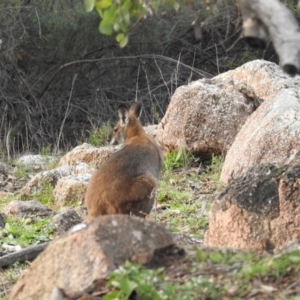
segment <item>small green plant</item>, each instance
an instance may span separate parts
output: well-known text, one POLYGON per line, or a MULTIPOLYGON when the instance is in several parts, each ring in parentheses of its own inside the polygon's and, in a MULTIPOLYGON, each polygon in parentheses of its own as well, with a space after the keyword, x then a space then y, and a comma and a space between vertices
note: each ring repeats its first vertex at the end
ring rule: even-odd
POLYGON ((222 169, 223 163, 221 157, 213 154, 212 156, 210 168, 211 178, 214 180, 219 181, 222 169))
POLYGON ((49 145, 45 147, 42 147, 41 152, 40 150, 40 154, 44 156, 48 156, 51 155, 51 146, 49 145))
POLYGON ((0 162, 3 161, 5 161, 6 156, 5 153, 4 149, 0 144, 0 162))
POLYGON ((16 163, 16 169, 14 173, 15 176, 19 179, 27 178, 26 177, 27 173, 26 171, 26 167, 22 164, 18 163, 17 165, 16 163))
POLYGON ((111 127, 110 127, 109 123, 105 123, 99 128, 101 129, 95 129, 92 131, 87 131, 89 135, 88 140, 89 143, 94 146, 102 146, 106 144, 108 139, 108 137, 111 131, 111 127))
POLYGON ((140 299, 158 300, 163 298, 161 298, 157 289, 157 285, 163 283, 162 269, 154 270, 150 270, 143 267, 139 265, 133 264, 129 262, 125 262, 125 264, 110 275, 107 285, 111 290, 108 294, 103 297, 103 300, 125 300, 129 299, 130 295, 134 292, 138 294, 140 299))
POLYGON ((10 202, 16 199, 16 196, 12 194, 8 195, 2 197, 1 195, 0 197, 0 210, 1 212, 3 208, 10 202))
POLYGON ((293 13, 296 13, 297 11, 297 5, 296 1, 290 0, 285 0, 283 1, 293 13))
POLYGON ((43 157, 43 161, 45 164, 48 170, 54 169, 54 168, 58 167, 59 161, 60 158, 57 156, 53 156, 53 154, 51 151, 51 146, 49 145, 45 147, 42 147, 41 152, 40 150, 40 155, 44 156, 43 157))
POLYGON ((168 172, 174 169, 182 167, 188 167, 194 158, 191 152, 181 148, 178 152, 174 152, 174 151, 167 153, 165 157, 163 167, 163 171, 167 171, 168 172))
POLYGON ((151 112, 151 114, 153 118, 153 123, 155 122, 159 123, 161 119, 159 114, 154 106, 151 106, 150 110, 151 112))
POLYGON ((204 173, 201 174, 200 179, 200 180, 205 181, 209 181, 213 184, 212 189, 218 189, 222 187, 222 185, 219 181, 222 169, 223 163, 221 157, 213 154, 210 161, 209 161, 207 169, 204 173))
POLYGON ((169 282, 165 279, 164 270, 163 268, 152 270, 146 268, 142 266, 127 262, 122 266, 111 274, 108 281, 107 286, 110 290, 103 298, 103 300, 126 300, 131 298, 129 296, 136 295, 138 299, 149 300, 180 300, 205 299, 216 299, 220 296, 214 284, 207 279, 198 277, 194 278, 187 278, 184 282, 178 283, 169 282))
POLYGON ((269 257, 254 261, 250 263, 245 263, 238 276, 239 277, 243 277, 248 280, 254 278, 258 276, 262 277, 267 276, 273 276, 276 278, 283 276, 292 269, 300 270, 300 251, 297 250, 290 253, 278 256, 279 257, 269 257))
POLYGON ((47 182, 45 183, 44 183, 40 192, 38 192, 35 196, 36 200, 50 208, 54 206, 54 197, 53 193, 54 189, 51 183, 47 182))
POLYGON ((6 221, 5 227, 0 233, 1 238, 1 242, 10 244, 11 245, 19 245, 22 247, 26 247, 35 243, 40 242, 48 241, 50 238, 53 231, 53 227, 46 227, 50 220, 49 218, 42 219, 38 219, 34 220, 29 218, 24 218, 22 219, 18 218, 8 217, 6 221))
POLYGON ((58 157, 54 159, 52 159, 52 160, 47 157, 46 158, 47 170, 51 170, 57 168, 59 166, 59 162, 60 158, 58 157))

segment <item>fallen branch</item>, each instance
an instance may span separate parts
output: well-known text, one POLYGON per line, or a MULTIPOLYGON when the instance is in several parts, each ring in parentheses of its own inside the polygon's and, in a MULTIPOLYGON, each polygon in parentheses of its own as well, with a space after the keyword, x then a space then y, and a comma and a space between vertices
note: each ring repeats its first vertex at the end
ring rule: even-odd
POLYGON ((295 18, 289 9, 282 3, 278 0, 267 1, 265 0, 239 0, 241 10, 243 17, 243 36, 250 45, 254 47, 264 48, 267 42, 268 37, 270 37, 280 60, 280 65, 285 72, 293 76, 300 72, 300 29, 295 18))
POLYGON ((7 267, 17 262, 31 261, 35 259, 46 247, 48 245, 48 242, 28 247, 20 251, 14 253, 8 254, 2 257, 0 257, 0 268, 7 267))

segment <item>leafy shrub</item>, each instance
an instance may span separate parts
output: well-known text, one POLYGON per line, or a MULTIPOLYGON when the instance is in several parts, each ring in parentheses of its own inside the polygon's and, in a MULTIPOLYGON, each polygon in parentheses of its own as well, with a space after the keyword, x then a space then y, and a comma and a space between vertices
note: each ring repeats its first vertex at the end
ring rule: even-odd
POLYGON ((33 220, 29 218, 24 218, 22 219, 18 218, 8 217, 5 227, 0 233, 1 240, 3 243, 7 243, 13 245, 19 245, 22 247, 26 247, 33 244, 40 242, 44 242, 49 240, 54 228, 45 226, 50 222, 49 218, 33 220))
POLYGON ((163 171, 170 171, 177 168, 184 167, 188 167, 194 158, 191 152, 186 150, 182 148, 177 152, 174 152, 174 151, 167 153, 167 155, 165 157, 163 167, 163 171))
POLYGON ((89 143, 94 146, 102 146, 106 144, 111 130, 109 123, 105 123, 99 128, 101 129, 96 129, 92 131, 87 131, 89 135, 88 140, 89 143))
POLYGON ((40 192, 38 192, 35 196, 36 200, 43 204, 44 204, 49 207, 53 206, 54 204, 54 199, 53 190, 54 190, 53 186, 49 183, 45 182, 47 183, 44 183, 42 188, 40 192))

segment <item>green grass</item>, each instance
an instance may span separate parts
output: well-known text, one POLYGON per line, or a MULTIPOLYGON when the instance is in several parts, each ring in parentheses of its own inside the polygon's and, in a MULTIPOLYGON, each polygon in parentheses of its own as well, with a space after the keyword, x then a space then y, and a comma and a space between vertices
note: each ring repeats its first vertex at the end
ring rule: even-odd
POLYGON ((17 179, 22 179, 26 178, 27 174, 26 168, 23 164, 17 163, 16 164, 16 169, 14 173, 14 177, 15 175, 17 179))
POLYGON ((138 265, 127 262, 108 276, 106 287, 107 292, 103 299, 108 300, 112 299, 119 300, 124 300, 135 294, 138 299, 163 299, 178 300, 184 299, 188 300, 199 299, 299 299, 299 291, 297 294, 297 289, 292 292, 288 288, 291 283, 291 280, 299 278, 300 264, 300 251, 298 250, 283 254, 277 257, 271 256, 263 257, 252 253, 232 251, 207 249, 195 249, 193 254, 190 254, 183 263, 186 269, 185 270, 184 276, 176 277, 169 271, 162 268, 154 270, 138 265), (283 286, 280 292, 278 286, 283 286))
POLYGON ((204 231, 207 227, 208 220, 207 215, 202 215, 197 212, 202 208, 203 203, 193 198, 193 194, 192 190, 189 186, 184 184, 185 183, 182 179, 183 174, 179 174, 170 176, 169 174, 163 174, 162 177, 158 194, 158 201, 160 205, 166 205, 167 209, 161 211, 157 216, 157 222, 165 223, 172 232, 180 232, 190 234, 195 237, 202 237, 204 231))
POLYGON ((16 196, 12 194, 13 195, 10 195, 3 197, 0 196, 0 211, 2 211, 5 206, 10 202, 14 200, 16 200, 16 196))
POLYGON ((39 219, 25 218, 21 218, 7 217, 6 224, 4 229, 0 231, 0 239, 2 243, 6 243, 12 245, 19 245, 22 247, 26 247, 33 244, 41 242, 48 241, 51 237, 52 232, 54 228, 45 226, 50 222, 50 218, 39 219))
POLYGON ((87 131, 89 135, 88 139, 88 143, 92 144, 91 145, 99 147, 99 146, 103 146, 107 144, 107 140, 109 135, 111 131, 111 125, 110 127, 109 123, 104 123, 99 129, 95 129, 92 131, 87 131))
POLYGON ((208 279, 194 280, 194 278, 190 278, 183 284, 177 284, 167 281, 162 268, 154 270, 148 269, 139 265, 138 265, 127 262, 124 265, 110 275, 107 286, 110 290, 103 298, 103 300, 127 300, 133 292, 138 295, 138 299, 149 300, 159 300, 166 299, 179 300, 200 299, 198 295, 201 295, 201 299, 205 299, 205 295, 209 296, 212 299, 217 299, 218 294, 213 284, 208 279))
POLYGON ((45 205, 49 208, 53 208, 55 204, 53 192, 54 190, 53 186, 51 184, 46 182, 47 183, 44 183, 42 188, 41 191, 34 195, 34 198, 41 203, 45 205))
POLYGON ((193 160, 194 158, 191 152, 187 151, 183 149, 181 149, 177 152, 174 152, 174 151, 167 153, 164 159, 163 168, 163 172, 169 172, 177 168, 184 167, 188 167, 193 160))
POLYGON ((59 164, 60 158, 59 156, 54 156, 52 151, 51 153, 51 146, 49 145, 45 147, 42 147, 41 152, 40 150, 40 155, 44 156, 44 160, 46 167, 47 170, 51 170, 57 168, 59 164))
POLYGON ((170 231, 177 233, 182 233, 197 238, 203 238, 204 233, 208 226, 208 213, 210 209, 211 203, 209 196, 221 188, 222 184, 219 182, 222 166, 222 159, 218 156, 213 155, 210 161, 206 161, 204 171, 201 173, 198 172, 198 168, 186 168, 196 161, 191 153, 182 150, 177 153, 172 151, 166 155, 164 161, 164 166, 160 178, 158 193, 158 206, 165 208, 151 214, 150 218, 160 223, 164 223, 170 231))

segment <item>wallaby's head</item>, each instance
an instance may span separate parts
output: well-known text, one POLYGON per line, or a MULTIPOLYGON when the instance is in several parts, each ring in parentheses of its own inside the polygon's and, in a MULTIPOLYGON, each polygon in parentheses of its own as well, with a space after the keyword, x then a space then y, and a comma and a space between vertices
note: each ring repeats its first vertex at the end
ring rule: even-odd
POLYGON ((142 108, 142 102, 134 102, 131 106, 129 111, 125 105, 120 105, 118 109, 118 113, 119 119, 118 123, 115 126, 109 138, 111 145, 122 144, 126 139, 139 134, 141 127, 139 120, 142 108))

